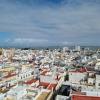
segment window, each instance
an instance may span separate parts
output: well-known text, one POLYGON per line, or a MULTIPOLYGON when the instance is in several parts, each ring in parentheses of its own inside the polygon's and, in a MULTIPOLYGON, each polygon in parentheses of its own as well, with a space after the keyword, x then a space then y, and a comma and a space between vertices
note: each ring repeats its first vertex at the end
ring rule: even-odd
POLYGON ((98 86, 100 86, 100 83, 98 83, 98 86))
POLYGON ((89 83, 92 84, 92 82, 89 83))
POLYGON ((72 76, 72 73, 71 74, 72 76))

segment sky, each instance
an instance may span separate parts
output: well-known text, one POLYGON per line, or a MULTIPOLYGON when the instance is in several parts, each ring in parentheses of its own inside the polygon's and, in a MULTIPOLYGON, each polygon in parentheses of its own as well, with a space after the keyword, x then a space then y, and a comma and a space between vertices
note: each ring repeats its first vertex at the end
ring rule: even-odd
POLYGON ((100 46, 100 0, 0 0, 0 46, 72 46, 76 45, 85 46, 100 46))

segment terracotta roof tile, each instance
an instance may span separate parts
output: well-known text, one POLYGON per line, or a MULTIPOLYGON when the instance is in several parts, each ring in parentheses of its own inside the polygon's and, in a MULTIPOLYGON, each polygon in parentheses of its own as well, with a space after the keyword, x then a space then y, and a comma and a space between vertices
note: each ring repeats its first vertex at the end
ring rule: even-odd
POLYGON ((15 76, 17 74, 10 74, 12 75, 8 75, 3 78, 9 78, 15 76))
POLYGON ((52 90, 53 87, 53 91, 54 90, 57 84, 50 84, 47 88, 47 89, 52 90))
POLYGON ((34 83, 38 81, 37 79, 33 79, 29 81, 23 84, 30 84, 34 83))
POLYGON ((44 86, 46 89, 49 85, 49 83, 41 82, 39 82, 39 86, 38 84, 37 88, 40 86, 44 86))
POLYGON ((44 75, 49 71, 44 71, 39 75, 44 75))
POLYGON ((88 96, 84 96, 72 95, 72 99, 70 100, 100 100, 100 97, 96 97, 88 96))

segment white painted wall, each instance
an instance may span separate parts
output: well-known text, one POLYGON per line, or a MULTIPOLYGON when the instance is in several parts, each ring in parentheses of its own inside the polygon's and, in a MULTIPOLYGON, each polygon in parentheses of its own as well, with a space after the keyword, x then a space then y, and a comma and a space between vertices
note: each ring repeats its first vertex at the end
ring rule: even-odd
POLYGON ((52 76, 46 76, 40 75, 40 82, 53 83, 57 84, 55 83, 57 83, 57 80, 56 82, 52 76))
POLYGON ((100 75, 96 75, 95 87, 98 89, 100 89, 100 75))
POLYGON ((100 92, 94 92, 88 91, 87 93, 86 91, 86 96, 93 96, 100 97, 100 92))
POLYGON ((95 83, 95 79, 93 78, 88 78, 88 83, 91 84, 95 83))
POLYGON ((82 79, 84 79, 84 73, 71 72, 69 72, 69 81, 73 83, 77 83, 78 82, 82 79))

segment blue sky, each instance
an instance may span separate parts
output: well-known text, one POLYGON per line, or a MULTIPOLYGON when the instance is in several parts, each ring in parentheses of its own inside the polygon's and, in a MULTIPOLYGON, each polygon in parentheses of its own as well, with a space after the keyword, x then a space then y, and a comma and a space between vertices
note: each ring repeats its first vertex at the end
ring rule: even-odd
POLYGON ((73 45, 78 45, 95 46, 100 46, 100 38, 99 40, 100 34, 100 0, 0 0, 0 45, 13 46, 40 46, 56 46, 61 45, 59 46, 66 45, 70 46, 73 45))

